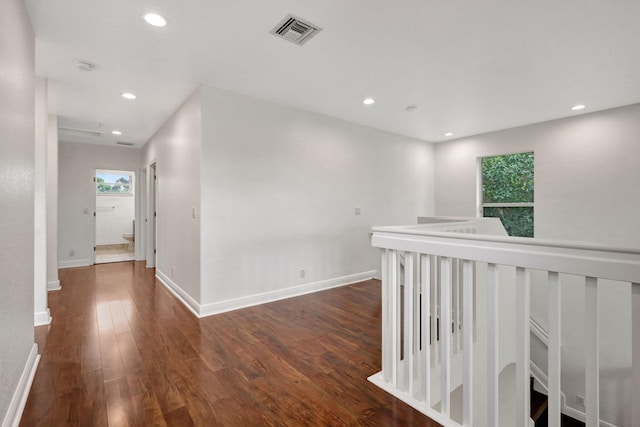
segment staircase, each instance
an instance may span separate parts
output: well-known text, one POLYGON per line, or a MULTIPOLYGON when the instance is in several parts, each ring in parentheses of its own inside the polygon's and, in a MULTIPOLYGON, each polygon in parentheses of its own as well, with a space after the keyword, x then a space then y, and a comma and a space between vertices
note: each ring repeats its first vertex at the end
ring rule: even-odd
MULTIPOLYGON (((534 422, 535 427, 548 427, 548 397, 544 394, 539 392, 534 389, 534 378, 531 377, 530 387, 531 397, 531 418, 534 422)), ((585 423, 563 414, 561 420, 561 427, 585 427, 585 423)))
POLYGON ((561 377, 561 300, 565 275, 581 280, 585 290, 585 327, 586 361, 585 366, 586 402, 586 426, 597 427, 600 423, 600 387, 598 301, 600 293, 606 292, 608 280, 627 283, 631 290, 632 338, 631 394, 627 410, 633 427, 640 427, 640 326, 640 273, 640 251, 582 245, 571 243, 491 235, 488 231, 493 226, 482 219, 474 219, 395 227, 378 227, 373 230, 372 245, 382 249, 382 371, 368 378, 375 384, 446 427, 475 426, 525 427, 536 426, 564 427, 585 425, 562 415, 563 406, 561 377), (531 278, 534 272, 545 281, 534 285, 548 288, 548 351, 545 387, 548 397, 532 388, 530 341, 531 333, 530 300, 531 278), (510 366, 507 381, 502 377, 510 366), (451 330, 438 327, 452 324, 451 330))
POLYGON ((531 406, 530 413, 530 417, 534 422, 535 427, 548 427, 548 400, 547 396, 539 392, 534 389, 534 378, 531 376, 530 383, 531 406))

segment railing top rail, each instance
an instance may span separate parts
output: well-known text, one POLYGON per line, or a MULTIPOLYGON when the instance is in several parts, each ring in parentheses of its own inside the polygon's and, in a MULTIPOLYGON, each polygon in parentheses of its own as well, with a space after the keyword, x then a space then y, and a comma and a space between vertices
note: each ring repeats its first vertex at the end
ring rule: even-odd
MULTIPOLYGON (((381 226, 372 228, 373 233, 389 233, 455 239, 459 239, 490 242, 507 244, 545 247, 552 248, 615 253, 634 255, 640 255, 640 248, 626 248, 592 242, 564 241, 560 240, 492 235, 486 234, 477 234, 461 233, 453 231, 437 231, 428 224, 417 224, 419 225, 395 226, 381 226)), ((455 222, 454 224, 458 225, 462 222, 455 222)), ((473 221, 468 221, 469 224, 473 224, 473 221)))
POLYGON ((371 244, 375 247, 462 259, 548 271, 627 282, 640 283, 640 249, 630 249, 576 242, 565 242, 552 240, 510 237, 450 231, 438 231, 413 225, 406 227, 399 226, 383 227, 374 227, 371 244))

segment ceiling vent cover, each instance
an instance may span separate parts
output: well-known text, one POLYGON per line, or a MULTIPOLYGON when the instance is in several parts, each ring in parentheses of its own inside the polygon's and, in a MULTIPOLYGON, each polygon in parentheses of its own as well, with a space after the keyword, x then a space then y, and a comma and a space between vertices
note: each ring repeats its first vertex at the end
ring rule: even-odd
POLYGON ((131 142, 117 141, 116 140, 116 144, 119 145, 133 147, 135 144, 131 142))
POLYGON ((271 32, 271 34, 275 35, 298 45, 301 45, 305 43, 322 29, 306 21, 304 21, 292 15, 287 15, 271 32))
POLYGON ((62 126, 58 126, 59 130, 71 135, 81 135, 85 137, 88 136, 99 138, 103 133, 102 131, 94 130, 90 130, 72 127, 62 126))

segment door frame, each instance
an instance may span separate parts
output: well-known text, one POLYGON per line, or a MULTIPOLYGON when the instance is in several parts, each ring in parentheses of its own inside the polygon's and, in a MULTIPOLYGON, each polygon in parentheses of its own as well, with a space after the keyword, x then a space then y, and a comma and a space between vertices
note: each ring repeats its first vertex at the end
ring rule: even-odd
POLYGON ((146 235, 145 249, 146 267, 149 268, 155 268, 157 264, 157 198, 158 191, 157 178, 158 174, 156 161, 154 160, 147 168, 147 172, 146 176, 147 180, 147 203, 145 215, 146 235))

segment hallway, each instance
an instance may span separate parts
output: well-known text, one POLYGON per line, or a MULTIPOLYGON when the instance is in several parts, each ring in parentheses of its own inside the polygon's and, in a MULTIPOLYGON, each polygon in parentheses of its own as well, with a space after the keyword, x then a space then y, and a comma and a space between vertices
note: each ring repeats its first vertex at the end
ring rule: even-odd
POLYGON ((137 261, 60 270, 63 290, 48 294, 53 321, 50 326, 36 328, 36 339, 42 357, 22 419, 21 426, 121 426, 136 425, 187 426, 191 425, 214 426, 308 425, 433 426, 437 424, 369 383, 365 378, 380 370, 380 285, 376 280, 209 317, 199 320, 154 279, 154 270, 137 261))

